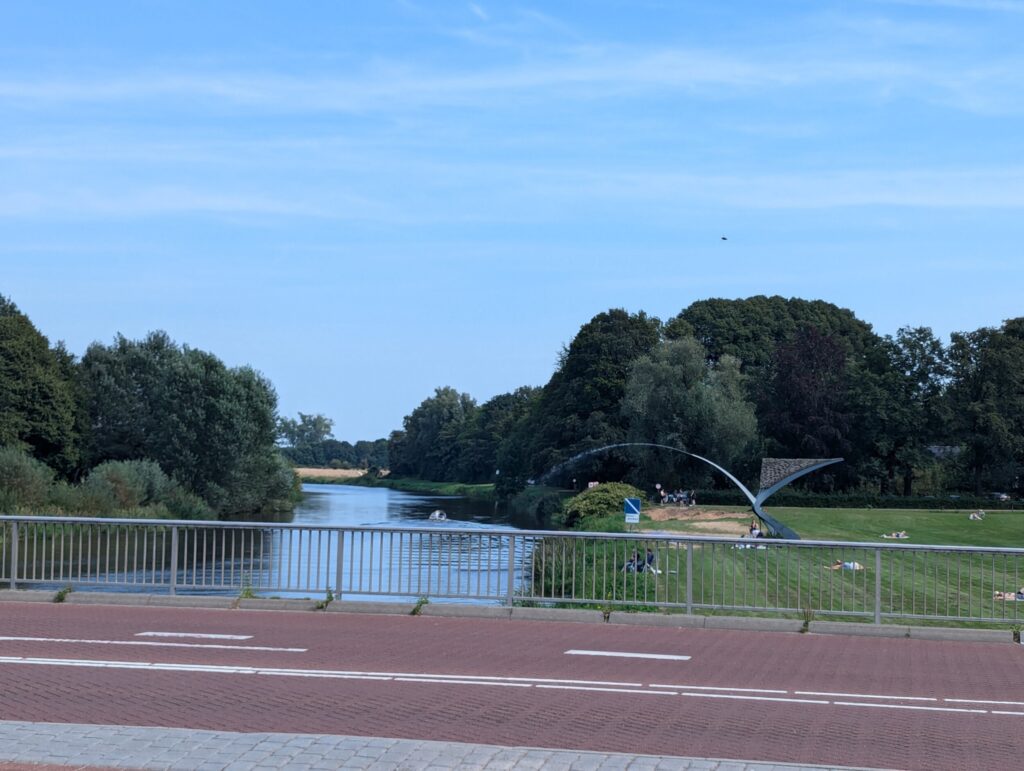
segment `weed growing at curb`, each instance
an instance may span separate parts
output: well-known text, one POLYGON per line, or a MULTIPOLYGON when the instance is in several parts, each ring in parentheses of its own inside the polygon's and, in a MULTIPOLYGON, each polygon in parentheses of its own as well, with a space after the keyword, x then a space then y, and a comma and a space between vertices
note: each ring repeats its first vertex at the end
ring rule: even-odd
POLYGON ((803 621, 801 629, 799 630, 801 634, 809 632, 809 624, 813 621, 815 616, 813 608, 807 607, 801 608, 801 613, 803 621))
POLYGON ((429 604, 429 598, 425 596, 419 598, 409 615, 418 616, 422 614, 422 610, 425 605, 429 604))
POLYGON ((56 592, 54 596, 52 601, 55 603, 63 603, 67 597, 73 590, 72 586, 69 584, 56 592))
POLYGON ((238 599, 255 599, 256 595, 252 585, 250 577, 247 573, 243 573, 241 581, 241 588, 239 594, 238 599))
POLYGON ((328 586, 324 600, 318 601, 315 606, 315 610, 326 610, 330 603, 335 600, 335 596, 331 588, 328 586))

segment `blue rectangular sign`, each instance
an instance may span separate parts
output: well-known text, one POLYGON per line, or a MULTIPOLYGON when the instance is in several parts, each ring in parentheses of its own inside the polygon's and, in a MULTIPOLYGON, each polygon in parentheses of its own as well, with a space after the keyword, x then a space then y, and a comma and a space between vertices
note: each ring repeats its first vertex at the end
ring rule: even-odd
POLYGON ((626 498, 624 501, 624 506, 625 522, 628 524, 638 524, 640 520, 641 499, 637 498, 626 498))

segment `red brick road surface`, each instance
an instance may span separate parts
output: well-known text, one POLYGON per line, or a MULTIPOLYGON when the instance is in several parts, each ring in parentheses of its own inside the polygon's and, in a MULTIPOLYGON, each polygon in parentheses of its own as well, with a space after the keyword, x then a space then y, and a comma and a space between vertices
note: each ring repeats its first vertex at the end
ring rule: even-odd
POLYGON ((978 643, 483 619, 0 603, 0 637, 43 638, 47 640, 0 639, 0 719, 11 720, 359 735, 602 751, 911 769, 1007 769, 1019 767, 1024 749, 1024 648, 978 643), (242 671, 195 672, 119 666, 129 662, 243 667, 242 671), (565 654, 572 649, 691 656, 687 661, 565 654), (247 640, 138 636, 143 632, 252 636, 247 640), (114 645, 138 641, 230 646, 217 648, 114 645), (248 668, 298 669, 313 676, 264 676, 248 668), (339 673, 378 673, 387 680, 341 679, 339 673), (308 649, 304 651, 245 650, 241 646, 308 649), (457 677, 524 678, 485 683, 457 677), (442 675, 445 682, 428 682, 424 675, 442 675), (413 683, 395 679, 403 673, 417 677, 413 683), (982 714, 946 710, 981 709, 982 714), (73 640, 108 640, 97 645, 73 640))

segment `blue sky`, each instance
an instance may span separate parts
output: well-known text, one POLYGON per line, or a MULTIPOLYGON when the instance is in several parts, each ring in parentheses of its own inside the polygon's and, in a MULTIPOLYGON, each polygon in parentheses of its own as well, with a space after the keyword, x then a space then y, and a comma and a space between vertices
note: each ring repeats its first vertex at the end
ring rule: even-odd
POLYGON ((616 306, 669 319, 696 299, 773 294, 826 300, 851 309, 883 335, 906 325, 928 325, 943 337, 1022 315, 1024 208, 1024 0, 665 2, 637 0, 518 3, 381 0, 362 2, 198 2, 36 2, 0 4, 0 286, 49 337, 81 355, 89 343, 164 329, 177 341, 262 370, 277 387, 282 415, 320 411, 336 420, 335 436, 351 440, 384 436, 436 386, 450 385, 481 400, 550 378, 559 350, 593 314, 616 306))

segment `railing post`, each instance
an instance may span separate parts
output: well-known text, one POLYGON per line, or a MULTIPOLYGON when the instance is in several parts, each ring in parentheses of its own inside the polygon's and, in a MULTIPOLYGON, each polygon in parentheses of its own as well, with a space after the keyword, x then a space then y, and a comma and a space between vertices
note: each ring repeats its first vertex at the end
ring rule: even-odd
POLYGON ((516 551, 515 546, 516 537, 513 534, 508 536, 509 545, 508 560, 507 581, 506 604, 509 608, 513 608, 514 598, 514 564, 516 551))
POLYGON ((176 592, 178 565, 178 526, 172 526, 171 533, 171 549, 170 572, 170 578, 169 593, 173 596, 176 592))
POLYGON ((343 568, 345 530, 337 530, 338 540, 336 554, 336 561, 335 584, 334 595, 336 600, 341 600, 343 595, 342 586, 344 573, 343 568))
POLYGON ((13 590, 17 588, 18 557, 19 555, 19 542, 18 523, 15 521, 11 521, 11 555, 10 562, 11 566, 10 581, 10 589, 13 590))
POLYGON ((874 624, 881 625, 881 604, 882 582, 881 578, 882 566, 882 550, 876 547, 875 552, 875 596, 874 619, 874 624))
POLYGON ((686 613, 692 616, 693 608, 693 552, 694 544, 687 541, 686 548, 686 613))

